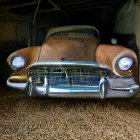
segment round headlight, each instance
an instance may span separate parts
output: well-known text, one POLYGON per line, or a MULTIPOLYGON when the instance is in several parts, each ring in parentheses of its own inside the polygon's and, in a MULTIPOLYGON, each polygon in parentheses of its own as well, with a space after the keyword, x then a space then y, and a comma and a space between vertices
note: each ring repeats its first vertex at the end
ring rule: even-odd
POLYGON ((133 59, 128 57, 123 57, 125 58, 120 59, 118 63, 119 68, 122 70, 126 70, 130 69, 133 64, 133 59))
POLYGON ((13 67, 17 69, 21 68, 21 67, 25 66, 26 62, 24 58, 21 56, 17 56, 13 58, 11 63, 12 67, 13 67))

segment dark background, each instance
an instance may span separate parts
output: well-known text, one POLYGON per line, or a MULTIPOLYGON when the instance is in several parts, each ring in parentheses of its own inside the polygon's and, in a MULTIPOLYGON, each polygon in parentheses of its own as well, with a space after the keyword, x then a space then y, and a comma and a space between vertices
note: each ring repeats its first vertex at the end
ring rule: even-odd
POLYGON ((11 72, 11 68, 7 65, 6 60, 7 56, 12 53, 12 52, 21 48, 28 47, 35 45, 41 45, 45 38, 45 36, 48 30, 53 27, 67 25, 90 25, 95 26, 99 30, 101 39, 101 43, 110 43, 110 38, 113 36, 120 38, 120 44, 127 44, 132 39, 130 47, 135 44, 135 35, 128 35, 127 37, 115 35, 113 31, 116 15, 118 11, 127 0, 105 0, 107 1, 99 0, 1 0, 0 3, 0 62, 1 66, 0 71, 0 86, 3 87, 5 86, 6 80, 11 72))

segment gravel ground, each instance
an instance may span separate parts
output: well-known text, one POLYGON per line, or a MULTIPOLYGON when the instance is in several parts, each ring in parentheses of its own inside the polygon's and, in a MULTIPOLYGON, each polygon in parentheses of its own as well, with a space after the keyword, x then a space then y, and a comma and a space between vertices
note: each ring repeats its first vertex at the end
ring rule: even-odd
POLYGON ((140 140, 140 98, 124 99, 107 100, 83 99, 60 99, 36 98, 32 99, 25 96, 23 93, 11 90, 3 89, 0 92, 0 140, 62 140, 109 140, 132 140, 140 140))

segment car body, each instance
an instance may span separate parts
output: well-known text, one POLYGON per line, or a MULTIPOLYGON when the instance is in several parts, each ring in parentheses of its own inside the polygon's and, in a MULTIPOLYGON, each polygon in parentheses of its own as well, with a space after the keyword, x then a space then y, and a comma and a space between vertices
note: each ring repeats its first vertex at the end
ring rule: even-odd
POLYGON ((44 42, 41 46, 37 46, 23 49, 17 51, 11 54, 7 59, 8 63, 15 72, 9 77, 7 81, 7 85, 11 87, 27 91, 28 95, 32 96, 36 95, 54 97, 71 97, 88 98, 92 97, 105 99, 104 98, 132 97, 136 94, 139 89, 138 64, 138 57, 134 51, 130 49, 123 46, 111 44, 100 44, 100 38, 99 31, 95 28, 91 26, 77 25, 73 26, 69 26, 54 28, 49 31, 44 42))

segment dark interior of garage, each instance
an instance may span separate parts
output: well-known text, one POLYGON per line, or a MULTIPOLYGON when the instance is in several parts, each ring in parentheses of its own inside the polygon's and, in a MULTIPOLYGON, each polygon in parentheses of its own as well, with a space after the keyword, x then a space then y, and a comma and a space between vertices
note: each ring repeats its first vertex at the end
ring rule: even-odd
POLYGON ((41 45, 45 39, 48 30, 54 27, 73 25, 90 25, 96 27, 100 33, 100 43, 111 44, 111 38, 117 38, 117 44, 127 47, 135 51, 139 58, 140 36, 140 0, 105 0, 107 1, 99 0, 0 0, 0 65, 1 63, 0 72, 0 87, 1 91, 0 104, 0 132, 1 134, 0 139, 41 139, 69 139, 73 140, 78 139, 92 139, 133 139, 137 140, 140 139, 139 129, 140 127, 140 105, 138 99, 121 99, 105 101, 73 99, 74 100, 68 99, 49 99, 40 98, 30 99, 24 96, 18 91, 14 91, 6 87, 6 81, 8 77, 12 72, 12 69, 8 65, 6 60, 9 55, 15 51, 23 48, 41 45))

